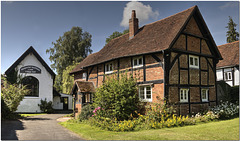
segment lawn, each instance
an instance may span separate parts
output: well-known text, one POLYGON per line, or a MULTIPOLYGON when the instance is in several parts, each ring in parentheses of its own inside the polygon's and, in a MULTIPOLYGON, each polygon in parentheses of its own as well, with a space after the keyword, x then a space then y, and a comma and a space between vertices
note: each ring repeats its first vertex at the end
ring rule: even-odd
POLYGON ((239 118, 229 120, 212 122, 195 125, 182 127, 168 128, 159 129, 151 130, 147 130, 128 132, 115 132, 102 130, 98 128, 90 126, 90 125, 82 123, 64 122, 62 122, 58 123, 70 130, 80 135, 82 138, 90 140, 239 140, 239 118))

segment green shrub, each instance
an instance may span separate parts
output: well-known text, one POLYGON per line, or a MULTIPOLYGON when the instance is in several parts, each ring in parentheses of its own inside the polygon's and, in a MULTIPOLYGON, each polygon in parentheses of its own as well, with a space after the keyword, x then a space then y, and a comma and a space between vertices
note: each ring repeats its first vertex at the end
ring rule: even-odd
POLYGON ((117 75, 106 76, 106 79, 103 84, 97 90, 94 100, 95 107, 99 107, 103 108, 105 113, 105 117, 112 118, 117 118, 117 120, 128 120, 131 114, 135 114, 134 111, 138 110, 139 100, 138 93, 138 89, 136 84, 136 80, 131 73, 130 77, 129 75, 128 77, 127 72, 120 74, 120 76, 118 79, 117 75))
POLYGON ((11 84, 5 80, 7 79, 3 77, 1 77, 3 83, 3 87, 1 89, 1 97, 3 100, 5 104, 8 108, 10 112, 14 112, 18 109, 17 108, 24 97, 24 95, 28 94, 29 93, 29 89, 28 91, 25 86, 18 85, 12 84, 11 84))
POLYGON ((239 86, 234 86, 230 88, 230 92, 229 93, 231 94, 229 94, 231 98, 231 101, 229 102, 235 103, 239 103, 239 86))
POLYGON ((78 117, 79 120, 81 121, 89 119, 89 116, 90 118, 93 114, 93 109, 94 109, 93 105, 89 104, 88 104, 84 106, 83 106, 81 110, 81 112, 78 117))
POLYGON ((52 101, 47 102, 46 97, 45 100, 40 99, 42 100, 40 100, 40 104, 37 105, 39 106, 41 111, 45 113, 53 113, 54 109, 53 111, 52 102, 52 101))

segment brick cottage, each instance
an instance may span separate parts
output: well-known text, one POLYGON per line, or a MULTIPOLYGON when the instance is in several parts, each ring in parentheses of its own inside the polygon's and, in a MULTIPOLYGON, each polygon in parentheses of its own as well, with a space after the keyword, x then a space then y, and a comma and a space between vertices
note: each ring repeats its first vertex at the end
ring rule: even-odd
POLYGON ((75 103, 74 108, 76 113, 80 112, 83 105, 92 101, 92 93, 94 93, 96 88, 100 86, 106 78, 106 75, 110 75, 114 73, 118 74, 126 70, 130 73, 141 75, 138 81, 139 89, 139 98, 149 103, 158 103, 165 99, 169 104, 173 104, 177 109, 178 114, 184 115, 198 112, 216 104, 216 65, 220 59, 222 59, 217 47, 197 6, 195 6, 181 12, 158 21, 145 25, 139 29, 135 11, 133 9, 131 18, 129 21, 129 33, 121 36, 112 40, 99 51, 90 55, 86 58, 77 66, 71 72, 74 76, 75 83, 72 92, 75 97, 75 103))

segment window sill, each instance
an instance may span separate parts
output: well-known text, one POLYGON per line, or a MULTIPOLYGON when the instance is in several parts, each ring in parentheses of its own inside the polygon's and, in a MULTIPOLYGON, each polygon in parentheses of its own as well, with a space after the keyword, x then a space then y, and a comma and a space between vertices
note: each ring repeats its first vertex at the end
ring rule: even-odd
POLYGON ((112 71, 107 71, 109 72, 105 72, 105 74, 110 74, 114 72, 112 71))
POLYGON ((199 67, 190 66, 189 68, 192 69, 199 69, 199 67))
POLYGON ((181 104, 187 104, 189 102, 187 101, 180 101, 181 104))
POLYGON ((210 102, 207 100, 202 100, 202 102, 210 102))
POLYGON ((142 99, 140 99, 140 102, 152 102, 152 100, 142 99))
POLYGON ((143 65, 139 65, 137 66, 133 66, 133 68, 138 68, 143 67, 143 65))

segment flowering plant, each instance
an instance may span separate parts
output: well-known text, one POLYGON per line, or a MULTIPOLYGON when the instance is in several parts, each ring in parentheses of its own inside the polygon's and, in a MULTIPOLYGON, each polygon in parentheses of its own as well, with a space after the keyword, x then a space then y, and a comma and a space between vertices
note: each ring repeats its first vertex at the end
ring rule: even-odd
POLYGON ((220 119, 228 119, 233 117, 239 114, 239 106, 236 104, 234 104, 230 102, 226 101, 227 102, 223 102, 219 105, 218 105, 211 109, 212 110, 214 114, 218 115, 220 119))

